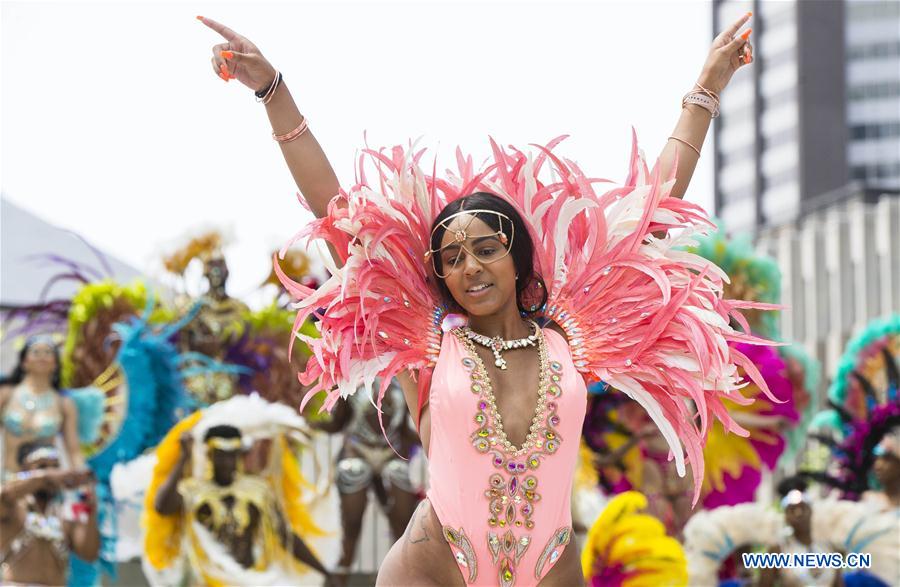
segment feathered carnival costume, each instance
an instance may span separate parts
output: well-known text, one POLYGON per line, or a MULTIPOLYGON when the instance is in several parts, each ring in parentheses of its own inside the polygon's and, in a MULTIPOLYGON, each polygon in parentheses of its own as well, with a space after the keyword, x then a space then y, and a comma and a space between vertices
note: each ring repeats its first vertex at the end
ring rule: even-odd
POLYGON ((887 434, 900 428, 900 396, 897 391, 900 384, 900 370, 897 359, 900 355, 900 314, 894 314, 872 322, 847 345, 828 393, 829 409, 817 414, 811 426, 814 437, 829 446, 834 453, 836 467, 829 471, 807 472, 809 476, 840 490, 846 499, 858 499, 873 486, 870 475, 876 456, 875 448, 887 434))
POLYGON ((316 521, 338 520, 337 498, 327 499, 319 495, 303 476, 295 448, 307 445, 310 431, 304 419, 288 406, 268 402, 258 396, 238 395, 196 412, 174 426, 156 449, 151 482, 145 496, 144 519, 144 571, 152 585, 174 585, 183 583, 188 562, 194 580, 205 585, 277 585, 300 584, 301 576, 310 570, 296 561, 278 535, 281 515, 288 529, 332 560, 338 552, 336 528, 323 529, 316 521), (260 512, 261 518, 254 542, 254 564, 248 568, 235 561, 229 553, 196 518, 197 507, 205 502, 215 510, 221 497, 218 491, 223 491, 242 504, 253 504, 260 512), (209 479, 212 473, 208 447, 202 440, 210 428, 224 423, 240 430, 245 448, 260 440, 270 440, 264 467, 253 475, 243 475, 241 468, 233 484, 221 490, 209 479), (156 512, 154 504, 158 491, 176 465, 181 451, 180 437, 189 432, 194 439, 189 476, 180 482, 194 505, 175 515, 162 515, 156 512))
MULTIPOLYGON (((703 502, 706 508, 752 501, 760 481, 763 467, 773 471, 779 461, 792 463, 805 440, 805 429, 812 417, 816 406, 819 366, 801 346, 757 347, 737 343, 737 348, 752 359, 779 403, 766 401, 752 383, 743 394, 760 400, 748 406, 729 406, 738 421, 744 414, 753 425, 748 424, 749 437, 741 438, 727 434, 718 424, 712 429, 705 453, 707 476, 705 482, 703 502)), ((721 226, 718 231, 697 239, 697 245, 690 250, 715 263, 729 275, 730 281, 725 287, 725 294, 730 298, 776 304, 781 302, 781 274, 774 259, 756 252, 748 235, 728 237, 721 226)), ((774 312, 761 312, 751 309, 745 312, 752 333, 772 339, 781 339, 774 312)))
MULTIPOLYGON (((200 261, 206 268, 212 263, 225 263, 223 249, 227 240, 220 231, 208 230, 195 236, 162 259, 163 266, 176 280, 178 288, 182 291, 180 303, 183 312, 193 312, 198 317, 185 328, 187 335, 182 337, 181 346, 191 349, 190 336, 193 330, 217 339, 214 356, 197 352, 185 353, 186 387, 201 406, 229 397, 234 393, 257 393, 269 401, 293 405, 300 401, 303 391, 295 376, 296 370, 302 367, 309 352, 305 344, 300 346, 300 356, 291 361, 286 349, 292 336, 292 311, 279 306, 278 298, 283 292, 281 286, 269 306, 253 311, 238 299, 216 300, 207 295, 192 299, 187 294, 186 275, 191 264, 200 261)), ((308 257, 299 250, 289 250, 281 267, 293 279, 315 287, 315 280, 308 275, 310 265, 308 257)), ((279 283, 273 269, 260 287, 279 283)), ((315 337, 316 331, 308 321, 301 330, 305 334, 315 337)))
POLYGON ((55 255, 42 255, 37 258, 60 270, 43 288, 46 295, 56 282, 74 282, 82 285, 72 298, 44 299, 33 305, 8 309, 3 319, 20 319, 22 324, 5 335, 11 337, 50 330, 67 332, 61 358, 61 382, 65 395, 72 399, 78 414, 78 430, 82 453, 97 479, 98 520, 102 540, 99 562, 89 563, 70 555, 69 585, 90 585, 98 582, 101 569, 114 578, 120 551, 117 513, 110 487, 112 471, 116 465, 131 460, 158 443, 164 434, 191 407, 180 382, 180 356, 169 340, 185 322, 174 322, 172 313, 161 307, 140 280, 126 286, 112 281, 108 262, 95 250, 102 270, 55 255))
MULTIPOLYGON (((747 576, 741 577, 742 561, 731 558, 743 552, 763 551, 777 546, 791 533, 781 511, 759 503, 744 503, 697 512, 686 524, 684 545, 690 585, 706 585, 727 584, 750 584, 747 576)), ((872 516, 863 504, 837 499, 812 499, 804 497, 812 509, 811 530, 813 542, 844 553, 870 553, 872 561, 871 573, 879 577, 896 577, 896 560, 897 539, 892 536, 883 519, 872 516)))
POLYGON ((575 367, 589 380, 602 380, 634 399, 646 410, 667 440, 680 475, 685 475, 685 452, 694 472, 695 502, 703 482, 703 441, 712 422, 718 419, 729 432, 748 434, 729 415, 722 400, 747 403, 739 391, 746 383, 737 370, 740 365, 769 397, 769 390, 752 361, 728 343, 769 344, 752 334, 739 310, 749 308, 770 309, 770 305, 722 299, 726 275, 710 261, 682 249, 694 243, 691 238, 715 227, 696 204, 667 196, 675 182, 648 168, 634 140, 628 177, 623 187, 587 176, 577 164, 553 152, 563 136, 530 154, 513 147, 504 149, 492 140, 493 161, 478 171, 470 158, 457 149, 455 169, 442 178, 421 168, 424 149, 365 150, 359 161, 356 184, 331 200, 326 214, 295 236, 325 239, 333 248, 343 266, 330 266, 331 277, 315 291, 276 272, 297 301, 296 331, 310 315, 318 316, 319 339, 299 334, 313 352, 300 381, 314 385, 304 400, 323 390, 327 393, 324 410, 380 376, 382 383, 376 401, 380 404, 391 378, 403 371, 414 371, 419 387, 418 417, 427 401, 433 367, 438 356, 446 307, 425 257, 433 221, 448 203, 478 190, 493 193, 513 205, 525 221, 536 249, 534 263, 539 278, 529 287, 546 289, 546 305, 531 308, 533 316, 556 322, 566 333, 575 367), (733 319, 744 331, 730 327, 733 319))
MULTIPOLYGON (((823 464, 823 470, 805 470, 805 475, 838 490, 844 499, 861 500, 858 505, 866 510, 866 515, 860 516, 858 526, 881 528, 870 533, 869 542, 855 550, 872 554, 872 568, 867 571, 888 585, 895 585, 900 579, 900 509, 892 508, 886 498, 880 503, 877 483, 872 473, 883 439, 900 433, 900 362, 900 313, 871 321, 863 331, 850 340, 840 361, 828 395, 829 409, 818 414, 811 423, 812 436, 830 448, 834 457, 830 464, 823 464)), ((858 571, 856 575, 865 575, 866 571, 858 571)))
POLYGON ((680 586, 688 584, 687 562, 681 544, 674 538, 667 536, 663 524, 656 518, 640 511, 647 508, 647 498, 638 492, 630 491, 621 494, 612 499, 597 519, 589 533, 582 554, 582 571, 589 587, 609 587, 680 586))

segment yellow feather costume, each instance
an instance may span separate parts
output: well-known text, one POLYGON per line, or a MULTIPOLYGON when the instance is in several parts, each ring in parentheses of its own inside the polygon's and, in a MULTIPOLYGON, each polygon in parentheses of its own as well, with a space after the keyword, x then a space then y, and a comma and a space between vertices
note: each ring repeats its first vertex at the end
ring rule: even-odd
POLYGON ((679 542, 666 534, 663 524, 653 516, 640 512, 647 507, 647 498, 639 492, 630 491, 619 494, 611 500, 589 531, 582 555, 582 567, 587 585, 609 587, 645 587, 682 586, 688 584, 687 565, 684 552, 679 542))
POLYGON ((271 404, 258 397, 237 396, 195 413, 183 420, 168 433, 156 450, 157 461, 145 499, 144 524, 145 568, 162 583, 169 581, 162 576, 176 574, 186 558, 190 563, 194 583, 214 587, 222 585, 258 585, 297 584, 297 578, 309 570, 296 560, 281 538, 279 530, 282 518, 293 533, 305 540, 325 534, 313 520, 302 492, 313 488, 302 475, 298 459, 286 437, 305 432, 305 422, 290 408, 280 404, 271 404), (210 426, 227 423, 240 429, 245 439, 272 438, 266 466, 259 475, 239 474, 231 485, 222 488, 207 479, 206 446, 199 441, 210 426), (157 493, 175 466, 180 454, 180 436, 189 431, 195 436, 192 473, 179 483, 179 491, 185 500, 184 512, 166 517, 157 513, 154 506, 157 493), (232 558, 227 549, 214 535, 225 524, 236 526, 239 533, 248 526, 251 506, 259 515, 259 523, 255 526, 253 566, 247 569, 232 558), (207 524, 200 523, 195 517, 202 506, 207 513, 207 524), (221 501, 227 496, 235 501, 230 507, 222 507, 221 501))

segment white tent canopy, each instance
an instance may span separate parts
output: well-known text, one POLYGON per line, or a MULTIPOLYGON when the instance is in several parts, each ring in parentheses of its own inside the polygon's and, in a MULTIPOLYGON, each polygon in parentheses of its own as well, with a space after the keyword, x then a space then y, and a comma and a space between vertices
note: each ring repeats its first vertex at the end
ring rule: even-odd
MULTIPOLYGON (((55 266, 39 257, 50 254, 57 255, 94 269, 104 278, 109 277, 121 282, 127 282, 142 275, 140 271, 103 251, 95 252, 87 242, 74 233, 46 222, 37 216, 11 203, 7 198, 0 196, 0 308, 40 303, 42 292, 51 278, 61 272, 61 266, 55 266)), ((72 297, 80 285, 74 281, 61 281, 53 285, 45 294, 45 300, 72 297)), ((13 364, 14 355, 9 345, 14 341, 3 341, 1 366, 4 372, 13 364)))

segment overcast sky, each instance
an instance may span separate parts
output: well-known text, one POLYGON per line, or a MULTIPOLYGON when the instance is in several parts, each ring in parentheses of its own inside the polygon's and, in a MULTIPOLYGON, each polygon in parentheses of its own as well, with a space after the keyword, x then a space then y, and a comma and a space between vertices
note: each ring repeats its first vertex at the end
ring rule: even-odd
MULTIPOLYGON (((330 2, 324 3, 2 2, 2 191, 12 201, 53 223, 78 231, 98 246, 149 273, 159 275, 159 256, 203 228, 221 228, 230 234, 231 294, 248 297, 269 272, 268 255, 309 219, 295 199, 295 188, 270 133, 263 108, 236 80, 226 84, 212 73, 208 58, 219 37, 195 19, 198 14, 221 20, 253 41, 282 73, 344 184, 352 178, 354 157, 366 131, 370 145, 394 145, 419 136, 445 162, 458 144, 481 160, 488 155, 488 135, 507 145, 546 141, 560 134, 572 135, 559 149, 593 175, 621 181, 625 176, 633 125, 650 162, 659 154, 680 113, 680 98, 696 79, 712 39, 709 1, 547 3, 479 2, 330 2)), ((687 197, 709 207, 712 202, 712 143, 711 137, 687 197)))

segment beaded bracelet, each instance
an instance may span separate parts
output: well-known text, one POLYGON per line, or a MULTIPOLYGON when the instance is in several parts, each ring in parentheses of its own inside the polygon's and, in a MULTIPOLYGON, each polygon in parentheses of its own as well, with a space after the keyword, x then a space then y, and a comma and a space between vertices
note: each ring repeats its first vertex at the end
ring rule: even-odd
POLYGON ((688 92, 683 98, 682 103, 682 108, 689 104, 694 104, 700 106, 710 112, 712 118, 715 118, 719 116, 719 101, 704 93, 699 91, 688 92))

